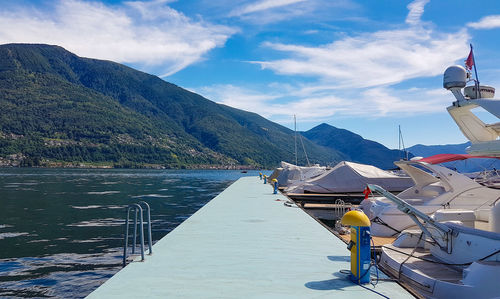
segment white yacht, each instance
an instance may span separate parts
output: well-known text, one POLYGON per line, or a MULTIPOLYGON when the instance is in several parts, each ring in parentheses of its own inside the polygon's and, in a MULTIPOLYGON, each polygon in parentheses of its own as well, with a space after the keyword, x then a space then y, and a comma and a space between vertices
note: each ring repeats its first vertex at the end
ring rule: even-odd
POLYGON ((468 76, 466 71, 463 67, 456 65, 448 68, 444 74, 443 86, 452 92, 456 99, 447 109, 449 113, 467 139, 471 140, 471 146, 467 148, 467 152, 472 155, 493 156, 500 156, 500 141, 498 138, 500 135, 500 122, 490 124, 486 124, 471 111, 474 109, 480 107, 487 111, 498 118, 500 118, 500 100, 494 99, 495 89, 492 87, 483 85, 479 86, 466 86, 468 76))
MULTIPOLYGON (((419 166, 427 169, 432 168, 434 175, 418 173, 408 167, 411 176, 422 182, 413 188, 413 192, 423 196, 423 202, 431 203, 436 200, 442 200, 443 207, 430 213, 430 209, 420 202, 418 196, 410 196, 411 188, 396 196, 378 186, 370 185, 370 189, 384 196, 386 200, 377 200, 371 206, 372 212, 377 213, 377 204, 384 202, 387 206, 380 205, 380 209, 385 212, 386 220, 390 219, 389 212, 396 210, 406 217, 402 222, 412 221, 416 229, 403 230, 392 244, 382 246, 379 266, 387 271, 425 298, 500 298, 500 198, 497 190, 482 186, 462 175, 437 165, 428 164, 423 158, 419 166)), ((463 133, 472 142, 467 152, 477 155, 500 156, 500 124, 486 124, 471 112, 472 108, 481 107, 498 117, 500 116, 500 101, 493 99, 494 89, 486 86, 479 86, 466 87, 466 70, 458 65, 446 69, 443 85, 452 92, 457 100, 447 109, 463 133)), ((371 228, 377 229, 376 225, 371 228)))
MULTIPOLYGON (((430 216, 440 209, 461 209, 473 212, 468 221, 476 221, 486 226, 492 204, 500 198, 500 190, 483 186, 467 176, 437 164, 451 160, 455 156, 455 159, 465 159, 466 155, 448 155, 444 156, 440 155, 416 160, 394 162, 415 181, 413 186, 398 194, 398 197, 402 199, 425 214, 430 216)), ((413 220, 402 212, 389 200, 384 197, 374 197, 362 200, 360 207, 372 221, 371 232, 373 236, 395 236, 404 230, 417 227, 413 220)), ((449 212, 447 218, 452 216, 449 212)))
POLYGON ((447 209, 435 212, 434 217, 430 217, 403 200, 376 185, 369 185, 371 190, 379 193, 387 198, 417 226, 419 230, 404 230, 392 244, 382 246, 379 266, 394 276, 424 297, 429 298, 499 298, 500 294, 499 278, 500 274, 500 203, 495 203, 491 206, 487 229, 482 228, 468 227, 464 222, 456 220, 462 215, 472 214, 472 211, 447 209), (435 217, 440 215, 445 217, 435 217))
MULTIPOLYGON (((437 159, 426 159, 408 162, 402 161, 395 163, 410 175, 415 182, 415 186, 402 192, 398 196, 427 215, 431 215, 440 209, 465 209, 475 212, 470 217, 483 222, 489 217, 491 205, 500 198, 500 191, 482 185, 466 176, 446 168, 430 163, 438 163, 437 159)), ((464 135, 471 141, 471 145, 467 150, 469 154, 490 157, 500 157, 500 123, 486 124, 471 111, 475 108, 481 107, 498 118, 500 117, 500 101, 493 99, 495 91, 493 87, 477 84, 470 86, 466 86, 470 76, 464 67, 456 65, 446 69, 443 79, 443 87, 451 91, 456 99, 451 106, 446 108, 464 135)), ((385 198, 364 200, 360 206, 373 221, 372 228, 372 234, 376 236, 395 236, 401 231, 415 226, 412 220, 401 212, 385 198)))

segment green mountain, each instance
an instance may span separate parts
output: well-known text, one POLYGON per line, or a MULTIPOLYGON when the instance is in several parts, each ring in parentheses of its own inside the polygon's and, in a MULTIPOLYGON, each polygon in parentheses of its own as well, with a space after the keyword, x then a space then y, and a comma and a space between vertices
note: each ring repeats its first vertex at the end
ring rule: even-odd
MULTIPOLYGON (((258 115, 218 104, 156 77, 113 62, 79 57, 58 46, 31 44, 0 44, 0 130, 0 165, 15 164, 15 160, 24 165, 60 165, 97 164, 130 167, 148 165, 171 167, 185 167, 245 165, 252 167, 274 167, 282 160, 294 161, 294 132, 258 115)), ((304 146, 311 162, 324 164, 347 159, 346 155, 332 147, 325 147, 304 139, 304 146)), ((305 163, 304 155, 300 155, 299 163, 305 163)))
POLYGON ((358 135, 350 131, 344 129, 340 129, 324 123, 315 127, 308 131, 301 133, 308 139, 315 142, 320 145, 328 147, 342 152, 347 157, 346 159, 350 161, 373 165, 385 169, 393 168, 396 166, 392 163, 404 157, 404 152, 397 150, 392 150, 377 142, 365 139, 358 135))

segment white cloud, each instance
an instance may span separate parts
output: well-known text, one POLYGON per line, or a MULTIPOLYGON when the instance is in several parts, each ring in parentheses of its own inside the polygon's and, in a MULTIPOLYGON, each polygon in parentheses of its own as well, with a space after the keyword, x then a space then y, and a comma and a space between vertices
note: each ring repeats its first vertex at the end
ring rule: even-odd
POLYGON ((406 7, 409 9, 409 12, 406 19, 406 23, 412 25, 419 24, 421 20, 421 16, 423 15, 424 11, 424 6, 431 0, 416 0, 412 2, 406 7))
POLYGON ((273 43, 265 43, 264 46, 289 54, 289 58, 271 61, 263 61, 253 62, 260 64, 263 69, 270 69, 279 74, 317 77, 321 80, 336 84, 338 88, 367 87, 398 83, 413 78, 434 76, 440 74, 445 68, 467 52, 467 42, 469 37, 465 30, 456 33, 444 34, 438 33, 428 29, 413 27, 408 29, 383 31, 346 38, 318 47, 311 47, 273 43))
POLYGON ((364 109, 366 109, 381 116, 391 116, 418 115, 424 113, 430 113, 441 112, 451 103, 453 99, 450 93, 442 89, 411 89, 399 90, 391 88, 381 87, 377 87, 366 90, 363 94, 364 109))
POLYGON ((410 88, 404 89, 397 89, 386 86, 360 89, 337 90, 334 95, 328 86, 323 87, 314 85, 298 86, 282 85, 276 83, 269 85, 266 89, 254 90, 231 85, 217 85, 199 88, 194 91, 214 101, 237 108, 257 113, 265 117, 278 122, 289 122, 291 114, 297 114, 304 123, 308 121, 315 122, 327 121, 339 116, 373 118, 398 116, 399 117, 441 112, 452 102, 453 98, 449 92, 443 89, 410 88))
POLYGON ((276 108, 276 104, 270 106, 270 102, 282 96, 274 93, 264 93, 228 84, 217 84, 219 85, 208 86, 196 89, 193 89, 193 91, 206 97, 207 98, 219 103, 248 111, 256 112, 265 117, 270 117, 278 112, 274 111, 276 108))
POLYGON ((238 1, 234 0, 225 6, 235 7, 226 15, 230 17, 236 17, 245 22, 253 25, 262 26, 267 24, 293 20, 300 20, 304 22, 312 22, 316 24, 326 21, 330 21, 334 19, 345 19, 345 10, 354 10, 360 7, 351 0, 337 0, 333 1, 329 0, 267 0, 253 1, 249 0, 243 1, 238 1))
POLYGON ((308 46, 266 42, 263 46, 288 55, 284 59, 251 62, 258 64, 264 69, 269 69, 279 74, 291 76, 307 76, 317 80, 307 84, 296 86, 275 83, 271 86, 257 90, 244 89, 233 86, 219 86, 206 93, 210 88, 200 92, 211 99, 234 107, 259 113, 275 121, 288 122, 291 114, 299 113, 301 121, 327 121, 339 116, 372 118, 416 115, 443 112, 453 99, 445 89, 407 88, 395 87, 394 85, 412 79, 440 75, 446 67, 464 57, 468 52, 468 41, 470 37, 465 29, 458 32, 448 33, 439 32, 430 24, 424 24, 421 20, 427 0, 416 0, 408 5, 408 13, 405 27, 391 30, 385 30, 345 37, 322 46, 308 46))
POLYGON ((223 46, 227 40, 236 30, 225 26, 215 25, 199 21, 193 21, 181 13, 167 6, 165 0, 145 2, 141 1, 127 2, 121 5, 106 5, 102 3, 73 0, 60 0, 44 12, 40 10, 27 10, 16 7, 3 10, 0 14, 0 43, 40 43, 57 44, 81 56, 117 61, 117 62, 134 64, 149 72, 153 67, 163 76, 167 76, 203 59, 203 55, 215 48, 223 46))
POLYGON ((305 46, 293 44, 271 43, 263 43, 264 47, 288 54, 286 58, 267 61, 253 61, 265 69, 269 69, 279 74, 295 76, 317 77, 323 86, 325 82, 336 85, 336 89, 364 87, 374 87, 384 85, 393 85, 409 79, 434 76, 440 74, 449 65, 453 63, 467 52, 469 36, 465 29, 455 33, 442 33, 437 31, 431 26, 425 26, 420 20, 424 7, 428 0, 416 0, 408 5, 409 12, 406 19, 407 27, 390 30, 384 30, 352 36, 348 36, 325 45, 317 46, 305 46))
POLYGON ((489 29, 500 28, 500 15, 491 15, 482 18, 477 22, 473 22, 467 23, 467 26, 476 29, 489 29))
POLYGON ((308 1, 306 0, 264 0, 248 4, 242 7, 239 7, 230 12, 229 16, 240 16, 253 13, 260 12, 266 10, 278 8, 301 2, 308 1))

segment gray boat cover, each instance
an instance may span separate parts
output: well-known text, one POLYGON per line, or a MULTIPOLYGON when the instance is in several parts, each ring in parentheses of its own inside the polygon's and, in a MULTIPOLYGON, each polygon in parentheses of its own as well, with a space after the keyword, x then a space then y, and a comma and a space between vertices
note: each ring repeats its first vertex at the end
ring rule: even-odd
POLYGON ((292 184, 297 183, 304 182, 309 179, 316 177, 322 174, 326 171, 326 167, 324 167, 317 165, 312 166, 308 167, 299 166, 285 162, 281 162, 281 166, 282 170, 281 170, 276 178, 278 182, 279 187, 286 187, 292 184))
POLYGON ((283 170, 283 168, 279 167, 280 168, 276 168, 271 175, 270 175, 268 179, 271 184, 272 179, 277 179, 280 174, 283 170))
POLYGON ((391 192, 401 191, 413 186, 413 181, 410 177, 397 175, 370 165, 360 164, 352 162, 342 161, 333 168, 316 177, 300 182, 295 182, 287 186, 284 192, 291 193, 362 193, 368 184, 376 184, 391 192))

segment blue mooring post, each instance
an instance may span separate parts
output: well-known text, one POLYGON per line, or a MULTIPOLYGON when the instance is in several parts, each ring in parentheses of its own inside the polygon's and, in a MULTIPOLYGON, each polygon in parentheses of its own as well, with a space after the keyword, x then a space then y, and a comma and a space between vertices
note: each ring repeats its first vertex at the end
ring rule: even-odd
POLYGON ((263 177, 262 178, 262 174, 263 173, 259 172, 259 176, 261 181, 263 177))
POLYGON ((267 184, 267 176, 265 175, 263 175, 264 180, 264 184, 267 184))
POLYGON ((354 282, 360 284, 365 284, 370 282, 371 253, 370 242, 371 238, 370 229, 370 220, 363 212, 355 210, 347 212, 342 218, 340 222, 344 225, 351 225, 351 240, 348 245, 348 249, 351 253, 351 272, 350 279, 354 282))
POLYGON ((278 192, 278 180, 276 179, 274 179, 272 180, 274 188, 273 193, 273 194, 277 194, 278 192))

